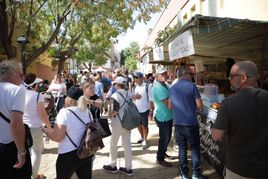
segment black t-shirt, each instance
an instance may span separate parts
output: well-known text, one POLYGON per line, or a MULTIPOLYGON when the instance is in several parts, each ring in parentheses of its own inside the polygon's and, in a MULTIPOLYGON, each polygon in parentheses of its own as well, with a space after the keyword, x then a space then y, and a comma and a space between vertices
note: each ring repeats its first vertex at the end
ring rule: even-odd
MULTIPOLYGON (((89 108, 94 119, 97 117, 98 118, 100 118, 100 109, 97 107, 93 105, 90 105, 89 108)), ((95 94, 88 99, 92 100, 96 100, 99 99, 99 96, 95 94)))
POLYGON ((67 77, 64 81, 64 82, 66 86, 67 90, 74 85, 72 81, 73 80, 71 80, 68 78, 67 77))
POLYGON ((244 177, 261 178, 268 178, 268 92, 264 90, 253 88, 244 88, 237 93, 227 98, 222 102, 221 107, 218 112, 217 118, 213 127, 214 128, 224 130, 227 138, 226 155, 226 167, 232 171, 244 177))

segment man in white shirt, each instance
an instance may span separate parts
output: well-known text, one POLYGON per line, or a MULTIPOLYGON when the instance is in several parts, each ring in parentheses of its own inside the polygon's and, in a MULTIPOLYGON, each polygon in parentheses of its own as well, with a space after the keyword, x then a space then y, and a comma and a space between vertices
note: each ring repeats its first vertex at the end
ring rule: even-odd
POLYGON ((134 89, 134 94, 132 98, 135 100, 135 103, 139 111, 141 118, 141 126, 138 127, 138 129, 141 135, 141 139, 137 142, 142 144, 142 148, 145 149, 147 149, 148 145, 147 144, 147 139, 149 130, 148 125, 148 117, 150 110, 150 101, 152 101, 151 98, 150 92, 151 90, 149 84, 148 84, 144 82, 143 74, 140 72, 135 72, 133 75, 136 85, 134 89))
POLYGON ((25 179, 30 179, 32 172, 31 161, 29 152, 25 145, 25 130, 22 118, 24 110, 25 96, 25 90, 23 87, 19 86, 22 82, 24 78, 22 66, 15 61, 11 60, 5 60, 0 63, 0 112, 3 114, 0 118, 0 162, 0 167, 1 169, 0 174, 0 178, 25 179), (4 120, 5 117, 10 120, 10 123, 4 120))

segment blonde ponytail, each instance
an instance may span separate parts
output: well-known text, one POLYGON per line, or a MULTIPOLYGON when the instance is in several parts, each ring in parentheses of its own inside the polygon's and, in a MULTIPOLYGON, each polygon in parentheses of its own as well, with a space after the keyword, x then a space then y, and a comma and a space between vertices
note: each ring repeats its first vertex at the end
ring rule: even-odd
POLYGON ((77 106, 80 111, 85 111, 87 108, 88 101, 87 97, 83 96, 82 96, 78 99, 77 104, 77 106))

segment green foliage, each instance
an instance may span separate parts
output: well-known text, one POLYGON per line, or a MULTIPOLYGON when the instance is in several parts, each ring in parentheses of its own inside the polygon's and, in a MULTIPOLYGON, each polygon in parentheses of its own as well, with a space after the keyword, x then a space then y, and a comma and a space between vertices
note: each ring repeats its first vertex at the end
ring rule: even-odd
MULTIPOLYGON (((16 19, 17 24, 24 29, 25 33, 30 41, 34 43, 31 47, 35 46, 35 49, 29 50, 32 54, 28 54, 29 58, 35 58, 46 50, 48 50, 49 56, 62 55, 67 58, 72 57, 76 59, 80 62, 91 62, 99 65, 105 63, 109 57, 109 50, 111 45, 111 41, 116 39, 119 34, 126 31, 129 28, 133 28, 136 21, 141 21, 146 22, 150 20, 152 14, 160 11, 167 3, 167 1, 161 0, 104 0, 56 0, 24 0, 24 3, 20 3, 16 5, 17 12, 16 19), (57 48, 54 47, 48 48, 53 41, 58 44, 57 48), (76 46, 78 51, 74 52, 76 46)), ((13 4, 9 4, 9 9, 11 8, 13 4)), ((132 55, 135 52, 129 51, 132 55)))
POLYGON ((121 58, 121 65, 123 65, 129 69, 129 70, 134 71, 136 68, 137 70, 138 55, 140 48, 138 42, 134 42, 136 41, 130 43, 130 47, 128 47, 122 50, 120 54, 121 58))
POLYGON ((178 25, 175 25, 173 28, 169 27, 165 27, 164 30, 159 31, 158 34, 157 38, 155 40, 156 45, 160 46, 161 45, 176 32, 178 28, 178 25))
POLYGON ((137 59, 135 57, 129 56, 128 58, 127 56, 125 63, 125 67, 128 67, 126 68, 130 70, 128 71, 135 71, 137 68, 137 59))

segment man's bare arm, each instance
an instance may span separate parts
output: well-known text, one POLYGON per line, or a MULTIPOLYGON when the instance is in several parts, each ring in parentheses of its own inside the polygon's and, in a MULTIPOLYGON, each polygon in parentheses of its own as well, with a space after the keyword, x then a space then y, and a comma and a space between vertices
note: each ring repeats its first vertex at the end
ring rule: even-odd
POLYGON ((224 134, 224 130, 217 129, 213 128, 211 134, 212 139, 215 141, 221 140, 223 138, 224 134))
POLYGON ((23 113, 14 111, 12 113, 11 111, 10 123, 11 133, 14 139, 14 141, 18 151, 18 160, 14 166, 14 168, 20 168, 24 165, 25 161, 25 130, 22 118, 23 113))

